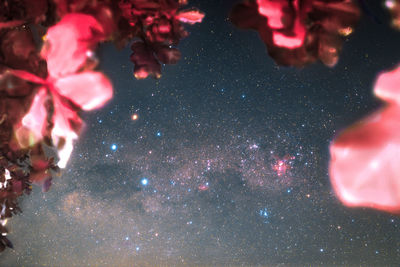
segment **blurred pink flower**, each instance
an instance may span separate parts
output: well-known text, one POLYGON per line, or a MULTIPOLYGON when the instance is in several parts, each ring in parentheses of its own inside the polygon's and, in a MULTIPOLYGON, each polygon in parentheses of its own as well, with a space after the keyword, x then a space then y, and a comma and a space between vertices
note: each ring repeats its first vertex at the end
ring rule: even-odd
POLYGON ((370 207, 390 212, 400 212, 400 206, 400 67, 394 70, 380 74, 375 84, 374 94, 389 104, 381 110, 352 126, 339 135, 330 147, 331 158, 330 163, 330 178, 335 191, 340 200, 347 206, 362 207, 370 207))
POLYGON ((64 168, 73 149, 73 140, 77 139, 77 134, 82 122, 77 112, 81 109, 90 110, 101 106, 112 97, 112 86, 107 77, 100 72, 86 70, 82 71, 97 42, 102 39, 102 28, 92 16, 76 13, 65 15, 61 21, 49 29, 46 38, 46 43, 42 51, 42 56, 47 60, 48 76, 45 80, 24 70, 9 70, 12 74, 25 80, 41 85, 33 100, 29 111, 23 118, 16 131, 17 139, 23 143, 23 139, 29 139, 31 143, 35 143, 48 136, 52 139, 53 144, 57 147, 60 159, 58 163, 59 168, 64 168))

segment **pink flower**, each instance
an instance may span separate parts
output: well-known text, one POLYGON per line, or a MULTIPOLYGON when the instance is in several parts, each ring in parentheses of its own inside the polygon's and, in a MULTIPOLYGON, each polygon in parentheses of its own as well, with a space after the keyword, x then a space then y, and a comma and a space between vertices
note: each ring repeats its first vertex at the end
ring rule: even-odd
POLYGON ((400 67, 392 71, 380 74, 376 82, 374 90, 375 95, 389 103, 386 107, 349 128, 339 135, 330 147, 331 158, 330 163, 330 178, 335 191, 340 200, 347 206, 360 207, 370 207, 391 212, 400 212, 400 206, 400 67))
POLYGON ((102 39, 102 29, 99 23, 91 16, 77 13, 67 15, 57 24, 49 29, 46 38, 47 42, 42 52, 43 57, 47 60, 49 77, 43 79, 23 70, 10 70, 12 74, 26 80, 40 85, 28 112, 23 118, 16 130, 17 139, 23 143, 23 139, 30 139, 32 145, 46 137, 50 137, 54 145, 58 148, 59 158, 58 165, 61 169, 65 167, 73 148, 73 140, 77 139, 80 126, 82 122, 77 112, 81 109, 86 110, 91 110, 101 106, 112 97, 112 86, 110 82, 102 73, 94 71, 80 71, 85 65, 92 52, 91 51, 97 42, 102 39), (26 129, 30 131, 26 135, 26 129))

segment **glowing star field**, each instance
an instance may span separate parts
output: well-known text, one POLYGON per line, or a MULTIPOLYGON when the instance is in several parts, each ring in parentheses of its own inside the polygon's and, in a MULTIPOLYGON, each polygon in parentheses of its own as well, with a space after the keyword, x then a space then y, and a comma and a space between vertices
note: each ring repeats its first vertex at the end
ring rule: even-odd
MULTIPOLYGON (((86 266, 194 266, 398 266, 400 259, 400 216, 386 211, 399 204, 399 139, 394 135, 383 135, 387 128, 399 130, 398 92, 388 85, 386 78, 398 71, 400 32, 376 22, 372 16, 389 21, 389 16, 375 0, 364 0, 374 16, 364 15, 356 27, 351 16, 334 23, 335 32, 325 35, 311 27, 305 27, 302 12, 316 12, 318 5, 307 6, 320 1, 308 1, 306 6, 299 6, 292 12, 298 21, 297 28, 289 27, 280 19, 283 13, 266 13, 255 18, 256 25, 250 25, 237 18, 241 26, 257 26, 257 31, 244 31, 233 26, 228 16, 233 4, 238 3, 240 11, 249 6, 247 1, 192 0, 188 2, 206 13, 202 23, 192 25, 191 34, 178 44, 182 57, 178 64, 163 66, 161 78, 137 80, 133 77, 133 67, 130 62, 131 44, 118 52, 113 45, 102 45, 93 57, 99 57, 100 67, 93 75, 102 70, 114 87, 114 95, 102 109, 93 109, 106 98, 90 103, 82 117, 82 130, 77 140, 69 130, 68 141, 73 147, 70 158, 59 176, 53 178, 51 190, 43 194, 41 187, 34 186, 31 195, 21 199, 22 213, 7 221, 0 221, 0 229, 7 223, 7 236, 15 246, 0 254, 0 267, 41 266, 81 267, 86 266), (299 54, 294 63, 300 65, 324 59, 320 62, 300 69, 278 66, 268 53, 281 60, 280 53, 285 47, 277 47, 271 38, 292 37, 285 45, 296 46, 308 53, 303 44, 311 37, 342 36, 354 29, 353 33, 333 47, 341 50, 340 58, 323 50, 315 54, 299 54), (270 30, 271 39, 261 41, 258 32, 264 29, 270 30), (270 17, 270 24, 260 25, 270 17), (381 174, 382 180, 372 179, 381 174), (351 126, 364 117, 363 122, 351 126)), ((35 81, 44 86, 38 92, 38 104, 51 95, 54 102, 62 91, 61 86, 46 90, 49 82, 65 78, 72 67, 53 63, 49 65, 49 81, 42 79, 35 81)), ((331 9, 327 11, 358 16, 351 5, 346 9, 331 9)), ((180 20, 195 21, 199 16, 188 11, 180 15, 180 20)), ((148 73, 139 67, 134 74, 159 76, 160 72, 148 73)), ((91 93, 104 89, 103 97, 110 97, 106 87, 95 87, 91 93)), ((264 7, 277 1, 258 0, 264 7)), ((18 73, 32 82, 33 78, 25 73, 18 73)), ((35 128, 27 117, 25 126, 35 128)), ((0 183, 0 189, 7 183, 6 179, 0 183)), ((54 132, 54 141, 61 137, 54 132)))

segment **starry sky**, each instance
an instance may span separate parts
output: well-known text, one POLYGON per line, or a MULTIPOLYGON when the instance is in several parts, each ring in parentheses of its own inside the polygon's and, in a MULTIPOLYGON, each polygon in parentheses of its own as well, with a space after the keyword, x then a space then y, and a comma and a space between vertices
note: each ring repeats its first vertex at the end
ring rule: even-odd
POLYGON ((367 1, 382 24, 369 16, 364 16, 353 34, 345 41, 339 62, 333 69, 318 63, 302 69, 279 67, 272 61, 256 32, 237 30, 228 20, 229 11, 235 1, 223 0, 191 0, 190 5, 198 7, 206 13, 205 22, 187 28, 192 34, 178 45, 183 55, 178 65, 164 66, 162 79, 134 80, 129 48, 119 51, 106 43, 96 52, 101 61, 100 67, 113 81, 116 95, 103 109, 83 114, 86 124, 67 167, 59 177, 55 177, 51 190, 43 194, 38 186, 21 200, 22 214, 13 217, 8 224, 15 249, 0 254, 0 266, 323 266, 396 266, 400 260, 400 217, 369 209, 352 209, 342 206, 333 193, 328 176, 329 144, 340 130, 383 105, 371 93, 374 78, 382 70, 394 67, 399 61, 400 33, 390 29, 387 15, 375 1, 367 1))

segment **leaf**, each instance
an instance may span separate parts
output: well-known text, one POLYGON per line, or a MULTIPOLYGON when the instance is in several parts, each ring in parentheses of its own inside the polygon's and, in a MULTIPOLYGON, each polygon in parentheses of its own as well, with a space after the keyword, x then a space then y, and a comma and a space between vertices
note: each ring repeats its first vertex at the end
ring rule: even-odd
POLYGON ((137 41, 132 44, 131 48, 133 52, 131 56, 131 60, 135 65, 134 74, 137 79, 142 79, 146 78, 150 75, 157 78, 161 77, 161 66, 159 62, 155 59, 154 53, 150 47, 145 45, 143 42, 137 41))
POLYGON ((181 54, 179 50, 175 48, 163 47, 156 51, 157 57, 159 60, 161 62, 165 64, 175 64, 180 60, 181 56, 181 54))

